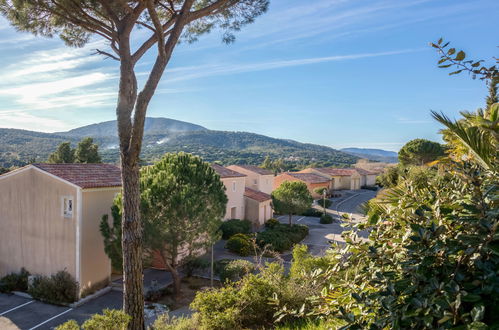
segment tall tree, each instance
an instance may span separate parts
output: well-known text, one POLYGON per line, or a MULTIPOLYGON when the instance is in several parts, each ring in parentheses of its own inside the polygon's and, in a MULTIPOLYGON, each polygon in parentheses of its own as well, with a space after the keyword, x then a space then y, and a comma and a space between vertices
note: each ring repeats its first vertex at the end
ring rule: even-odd
POLYGON ((116 0, 29 0, 25 1, 7 0, 0 0, 0 11, 17 29, 51 37, 56 34, 69 46, 81 47, 94 36, 101 37, 108 42, 110 50, 96 50, 96 52, 119 62, 119 90, 116 110, 123 184, 123 213, 124 299, 123 305, 126 313, 132 316, 129 329, 144 329, 143 304, 143 289, 141 259, 142 253, 142 228, 140 220, 139 169, 139 158, 142 142, 146 112, 150 101, 171 58, 173 51, 183 34, 188 41, 194 41, 200 35, 217 28, 224 30, 223 38, 224 42, 232 42, 234 38, 233 32, 239 30, 242 26, 253 22, 255 18, 267 10, 269 0, 134 0, 130 1, 116 0), (135 70, 136 65, 150 49, 155 46, 157 51, 155 61, 143 87, 139 93, 135 70), (143 28, 151 33, 132 33, 138 28, 143 28))
POLYGON ((282 214, 287 214, 289 217, 289 224, 292 225, 292 215, 302 213, 312 206, 313 199, 305 183, 298 181, 285 181, 275 190, 271 193, 273 207, 276 212, 282 214))
POLYGON ((423 139, 415 139, 406 143, 400 150, 398 154, 399 161, 403 165, 423 165, 444 156, 444 147, 439 143, 423 139))
POLYGON ((498 74, 491 79, 489 83, 489 93, 487 97, 486 98, 486 110, 490 109, 493 104, 498 103, 499 103, 499 96, 497 95, 498 91, 499 79, 499 74, 498 74))
POLYGON ((92 138, 88 137, 83 139, 79 142, 75 151, 75 162, 80 163, 101 163, 101 157, 98 151, 98 145, 94 143, 92 138))
POLYGON ((108 214, 103 215, 100 224, 100 231, 103 237, 105 252, 111 261, 111 264, 114 270, 120 270, 123 268, 122 245, 121 211, 122 203, 121 195, 118 195, 111 208, 112 224, 109 223, 108 214))
POLYGON ((227 199, 224 186, 219 177, 209 164, 190 154, 166 154, 157 164, 143 168, 141 172, 142 205, 144 224, 144 244, 149 253, 157 253, 172 275, 176 294, 180 294, 180 277, 178 271, 178 266, 183 259, 195 257, 211 246, 226 209, 227 199))
POLYGON ((74 149, 71 148, 71 146, 70 142, 62 142, 58 147, 53 153, 49 155, 48 160, 49 163, 74 163, 75 159, 75 153, 74 149))

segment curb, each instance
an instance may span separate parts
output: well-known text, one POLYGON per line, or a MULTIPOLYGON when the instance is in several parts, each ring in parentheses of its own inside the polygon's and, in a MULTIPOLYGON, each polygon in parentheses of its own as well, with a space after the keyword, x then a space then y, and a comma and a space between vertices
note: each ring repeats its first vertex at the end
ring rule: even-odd
POLYGON ((69 304, 69 307, 74 308, 78 307, 88 302, 105 294, 111 291, 113 289, 109 286, 108 286, 104 288, 100 290, 99 290, 94 293, 71 304, 69 304))
POLYGON ((17 296, 18 296, 29 299, 33 299, 33 297, 29 294, 24 292, 16 291, 12 291, 11 293, 17 296))

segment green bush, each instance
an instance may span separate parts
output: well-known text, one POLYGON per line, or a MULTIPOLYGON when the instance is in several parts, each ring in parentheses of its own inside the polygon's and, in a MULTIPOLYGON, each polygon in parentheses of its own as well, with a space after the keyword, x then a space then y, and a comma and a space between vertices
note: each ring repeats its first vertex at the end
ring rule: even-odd
POLYGON ((362 186, 361 189, 369 190, 373 191, 377 191, 378 189, 378 187, 376 186, 362 186))
POLYGON ((259 246, 263 248, 264 246, 269 245, 271 249, 278 252, 282 252, 291 249, 294 243, 298 243, 304 239, 308 234, 308 227, 304 225, 296 225, 278 224, 272 228, 268 228, 264 231, 257 234, 256 242, 259 246))
POLYGON ((329 224, 333 223, 333 217, 327 214, 326 215, 322 215, 320 219, 320 223, 323 224, 329 224))
POLYGON ((265 223, 265 227, 268 228, 273 228, 281 223, 277 220, 278 219, 272 218, 266 221, 268 222, 265 223))
POLYGON ((226 240, 233 236, 234 235, 239 233, 244 234, 249 234, 251 231, 251 222, 248 220, 232 219, 222 223, 221 227, 220 225, 220 229, 222 232, 222 239, 226 240))
POLYGON ((320 217, 323 213, 317 209, 311 208, 301 214, 303 216, 316 217, 320 217))
POLYGON ((341 216, 343 219, 348 220, 350 219, 350 217, 347 213, 343 213, 341 216))
POLYGON ((256 267, 252 262, 245 260, 232 260, 226 264, 223 268, 219 270, 218 274, 222 283, 226 283, 228 280, 233 282, 238 281, 246 275, 255 271, 256 267))
POLYGON ((183 269, 187 277, 191 277, 196 270, 202 270, 207 268, 210 267, 210 261, 199 257, 194 257, 196 258, 191 258, 184 264, 183 269))
POLYGON ((95 314, 89 319, 84 322, 81 327, 78 324, 75 320, 70 320, 58 326, 56 330, 122 330, 126 329, 131 318, 127 314, 120 310, 116 310, 104 309, 102 314, 95 314))
POLYGON ((182 317, 169 317, 168 312, 159 316, 153 324, 150 329, 153 330, 195 330, 199 329, 199 325, 195 317, 190 318, 182 317))
POLYGON ((241 256, 248 256, 252 254, 253 250, 253 245, 250 236, 243 234, 239 233, 234 235, 229 238, 225 246, 229 251, 239 254, 241 256))
POLYGON ((78 292, 78 284, 67 271, 60 271, 50 277, 42 276, 36 276, 31 287, 29 288, 28 292, 33 298, 55 304, 66 304, 75 302, 78 298, 77 296, 78 292))
POLYGON ((30 274, 27 270, 22 267, 20 273, 12 273, 7 275, 0 279, 0 292, 8 293, 14 291, 21 291, 26 292, 28 289, 28 278, 30 274))
POLYGON ((318 205, 320 205, 322 207, 329 208, 332 204, 331 200, 327 199, 323 200, 325 199, 318 199, 317 201, 318 205))

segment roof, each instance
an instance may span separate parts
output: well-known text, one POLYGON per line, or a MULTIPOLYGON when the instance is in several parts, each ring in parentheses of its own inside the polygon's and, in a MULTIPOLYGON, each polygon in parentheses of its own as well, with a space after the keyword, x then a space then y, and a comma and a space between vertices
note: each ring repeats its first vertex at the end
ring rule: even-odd
POLYGON ((356 171, 361 175, 376 175, 379 173, 372 171, 367 170, 360 168, 355 168, 356 171))
POLYGON ((316 168, 314 169, 318 171, 331 176, 350 176, 354 174, 354 173, 358 173, 360 175, 375 175, 376 173, 368 171, 363 169, 357 168, 316 168))
POLYGON ((246 175, 232 170, 217 164, 211 164, 212 168, 218 173, 221 178, 241 177, 246 177, 246 175))
POLYGON ((310 183, 328 183, 330 180, 322 176, 316 174, 310 173, 306 173, 288 172, 283 173, 291 176, 302 181, 310 183))
POLYGON ((245 188, 244 196, 257 201, 259 202, 263 202, 267 201, 271 199, 271 197, 270 195, 260 191, 249 188, 245 188))
POLYGON ((272 175, 275 174, 271 171, 257 166, 251 165, 233 165, 230 167, 239 167, 252 172, 262 175, 272 175))
POLYGON ((67 181, 82 188, 121 187, 121 170, 117 166, 110 164, 31 164, 41 170, 67 181))

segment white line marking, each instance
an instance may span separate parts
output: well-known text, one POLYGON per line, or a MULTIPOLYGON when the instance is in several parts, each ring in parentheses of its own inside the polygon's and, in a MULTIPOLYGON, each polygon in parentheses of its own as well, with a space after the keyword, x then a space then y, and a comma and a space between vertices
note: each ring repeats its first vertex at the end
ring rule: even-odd
POLYGON ((305 218, 305 216, 302 217, 296 221, 298 222, 305 218))
POLYGON ((349 200, 360 195, 369 193, 370 192, 366 192, 362 193, 358 193, 342 201, 336 205, 336 211, 338 212, 342 212, 338 210, 340 205, 349 200))
POLYGON ((280 216, 276 219, 280 220, 284 219, 287 217, 283 215, 284 216, 280 216))
POLYGON ((0 312, 0 316, 4 315, 10 312, 27 305, 35 301, 33 300, 30 301, 13 308, 1 313, 0 312))
POLYGON ((69 308, 69 309, 49 319, 29 329, 30 330, 36 329, 37 328, 53 320, 58 317, 63 315, 64 314, 68 313, 69 311, 73 310, 73 308, 69 308))

